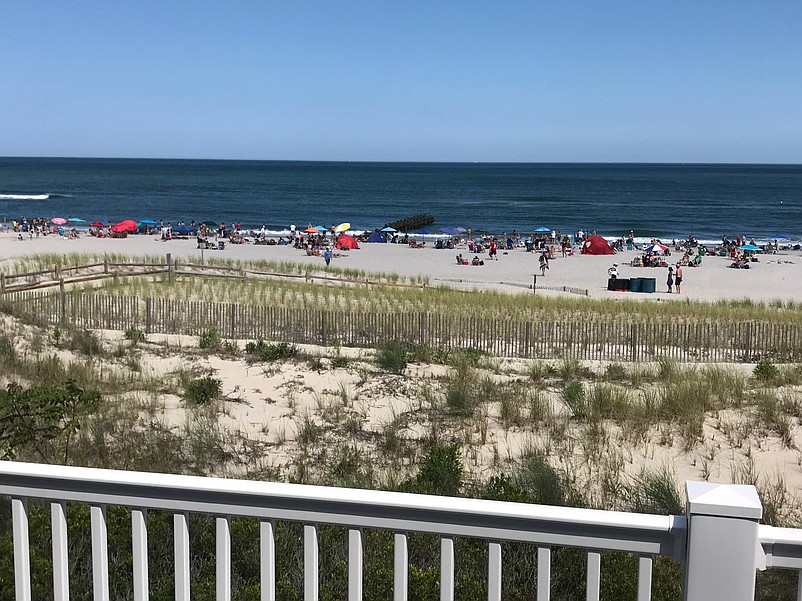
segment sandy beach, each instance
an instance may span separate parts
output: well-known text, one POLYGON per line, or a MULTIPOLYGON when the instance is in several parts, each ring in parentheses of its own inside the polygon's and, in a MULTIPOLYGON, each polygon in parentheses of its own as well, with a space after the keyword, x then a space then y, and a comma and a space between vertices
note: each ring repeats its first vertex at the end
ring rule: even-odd
MULTIPOLYGON (((749 270, 731 269, 729 258, 707 256, 699 268, 685 267, 681 294, 666 294, 667 268, 638 268, 628 266, 640 251, 627 251, 610 256, 575 255, 564 258, 560 256, 551 261, 545 276, 540 275, 537 256, 520 249, 499 252, 499 261, 490 261, 486 252, 478 256, 485 262, 483 266, 457 265, 455 258, 459 252, 471 260, 472 256, 464 245, 454 249, 435 250, 430 238, 424 248, 415 249, 399 244, 362 244, 359 250, 336 252, 332 263, 334 267, 359 269, 368 272, 395 273, 405 276, 427 275, 431 285, 444 285, 464 289, 494 289, 515 293, 530 293, 535 273, 540 294, 561 294, 553 290, 568 287, 587 290, 590 297, 651 301, 691 300, 704 301, 747 298, 756 301, 792 301, 802 299, 802 252, 789 250, 773 254, 760 254, 749 270), (656 294, 607 291, 607 268, 617 262, 620 278, 643 277, 656 279, 656 294)), ((98 239, 86 236, 76 239, 68 239, 53 235, 37 239, 19 239, 10 231, 0 234, 0 271, 12 272, 10 265, 16 257, 45 253, 88 253, 95 254, 114 253, 134 256, 171 254, 174 258, 201 257, 195 239, 163 241, 154 236, 137 235, 122 239, 98 239)), ((287 261, 324 266, 324 258, 311 256, 290 246, 241 244, 227 245, 224 251, 204 251, 204 256, 248 261, 253 260, 287 261)), ((671 266, 680 257, 674 254, 665 258, 671 266)))

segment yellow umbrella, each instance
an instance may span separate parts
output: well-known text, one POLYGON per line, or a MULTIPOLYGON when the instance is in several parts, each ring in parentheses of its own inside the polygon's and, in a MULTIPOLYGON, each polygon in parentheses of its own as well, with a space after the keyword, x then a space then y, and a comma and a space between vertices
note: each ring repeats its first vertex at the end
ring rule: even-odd
POLYGON ((351 227, 350 223, 341 223, 334 228, 334 232, 337 233, 348 231, 351 227))

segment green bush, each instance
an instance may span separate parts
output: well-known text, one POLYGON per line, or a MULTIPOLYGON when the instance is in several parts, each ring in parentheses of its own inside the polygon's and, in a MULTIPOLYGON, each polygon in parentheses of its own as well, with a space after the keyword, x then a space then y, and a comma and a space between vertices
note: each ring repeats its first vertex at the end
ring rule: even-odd
POLYGON ((763 359, 757 363, 753 371, 754 378, 763 382, 772 382, 779 376, 779 370, 770 360, 763 359))
POLYGON ((341 355, 337 355, 331 359, 332 368, 338 369, 341 368, 346 368, 350 362, 349 358, 341 355))
POLYGON ((12 364, 16 358, 16 350, 13 342, 7 335, 3 334, 0 337, 0 364, 12 364))
POLYGON ((209 328, 199 336, 198 344, 200 349, 208 350, 212 351, 217 350, 222 346, 222 340, 219 331, 215 328, 209 328))
POLYGON ((75 329, 70 332, 67 341, 62 340, 62 345, 69 349, 90 357, 104 355, 104 350, 102 344, 98 336, 95 332, 85 329, 75 329))
POLYGON ((392 373, 401 374, 406 367, 408 358, 408 352, 405 346, 401 343, 397 341, 389 341, 378 348, 376 353, 375 360, 378 367, 385 371, 392 373))
POLYGON ((264 361, 275 361, 288 359, 294 357, 298 354, 298 348, 294 345, 284 342, 272 344, 266 342, 261 339, 255 342, 250 342, 246 344, 245 349, 246 354, 257 360, 264 361))
POLYGON ((146 338, 145 333, 138 329, 134 328, 130 328, 125 331, 124 335, 125 339, 131 342, 134 346, 140 342, 144 342, 146 338))
POLYGON ((583 384, 577 380, 572 380, 564 386, 562 396, 563 400, 570 410, 573 417, 580 419, 585 419, 588 415, 588 402, 583 384))
POLYGON ((222 394, 222 380, 207 376, 191 380, 185 385, 185 399, 189 402, 196 405, 207 405, 220 398, 222 394))

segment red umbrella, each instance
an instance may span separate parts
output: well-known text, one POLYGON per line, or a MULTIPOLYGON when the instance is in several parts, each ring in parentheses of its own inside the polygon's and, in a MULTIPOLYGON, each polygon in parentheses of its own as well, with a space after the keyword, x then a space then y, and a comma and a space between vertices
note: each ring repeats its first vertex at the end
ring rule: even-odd
POLYGON ((97 221, 90 223, 90 227, 105 227, 105 224, 101 222, 97 221))
POLYGON ((337 238, 337 241, 335 247, 339 249, 358 249, 359 247, 357 241, 354 237, 343 234, 337 238))
POLYGON ((111 231, 116 233, 125 232, 133 232, 137 231, 138 227, 137 223, 131 220, 125 220, 116 224, 111 227, 111 231))

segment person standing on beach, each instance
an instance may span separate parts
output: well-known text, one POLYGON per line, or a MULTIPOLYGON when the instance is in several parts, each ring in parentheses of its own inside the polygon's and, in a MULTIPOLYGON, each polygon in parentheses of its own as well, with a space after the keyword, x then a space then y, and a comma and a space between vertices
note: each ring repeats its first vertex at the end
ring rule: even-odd
POLYGON ((331 262, 332 256, 332 251, 330 247, 326 247, 325 251, 324 252, 324 259, 327 266, 329 266, 331 262))
POLYGON ((681 293, 681 284, 683 276, 682 266, 679 262, 676 267, 675 279, 675 283, 676 293, 679 294, 681 293))
POLYGON ((544 252, 540 254, 539 263, 541 271, 541 275, 544 276, 547 269, 549 269, 547 256, 545 252, 544 252))
POLYGON ((673 272, 673 267, 669 267, 668 269, 667 286, 667 291, 668 293, 672 293, 672 288, 674 283, 673 272))
POLYGON ((498 261, 498 258, 497 253, 498 247, 496 239, 495 238, 490 242, 489 253, 489 258, 498 261))

